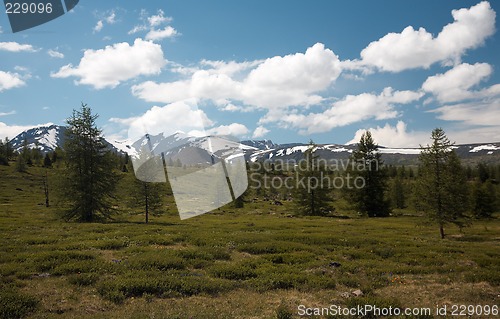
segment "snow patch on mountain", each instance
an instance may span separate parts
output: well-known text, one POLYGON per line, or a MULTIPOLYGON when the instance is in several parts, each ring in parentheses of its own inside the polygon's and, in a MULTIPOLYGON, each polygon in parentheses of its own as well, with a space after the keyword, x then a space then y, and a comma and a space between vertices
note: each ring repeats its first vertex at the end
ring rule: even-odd
POLYGON ((421 149, 413 148, 379 148, 379 152, 383 154, 406 154, 417 155, 421 153, 421 149))
MULTIPOLYGON (((489 151, 493 151, 500 150, 500 147, 490 144, 486 144, 488 145, 480 145, 475 147, 468 151, 471 153, 476 153, 485 150, 489 151)), ((493 154, 493 152, 488 152, 489 155, 493 154)))

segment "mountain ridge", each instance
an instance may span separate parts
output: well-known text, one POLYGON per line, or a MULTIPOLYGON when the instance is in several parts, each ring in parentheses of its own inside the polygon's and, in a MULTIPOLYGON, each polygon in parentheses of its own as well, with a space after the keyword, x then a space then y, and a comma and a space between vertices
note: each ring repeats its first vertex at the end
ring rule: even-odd
MULTIPOLYGON (((278 160, 287 161, 297 161, 303 158, 303 153, 309 146, 304 143, 296 143, 276 144, 271 140, 265 139, 263 140, 245 140, 240 142, 247 161, 251 162, 262 161, 274 161, 278 160)), ((57 146, 63 148, 67 127, 58 125, 50 125, 37 127, 24 131, 10 141, 14 150, 18 151, 22 149, 25 138, 29 148, 37 147, 43 152, 53 152, 57 146)), ((467 163, 480 161, 489 163, 494 162, 500 163, 500 141, 491 143, 483 143, 461 144, 453 146, 458 156, 467 163)), ((172 135, 164 137, 162 133, 148 136, 152 148, 169 149, 173 152, 181 150, 184 146, 199 143, 202 138, 194 137, 178 132, 172 135)), ((378 146, 384 160, 388 164, 416 164, 421 148, 397 148, 378 146)), ((316 152, 321 158, 342 160, 348 158, 356 148, 356 144, 317 144, 316 152)), ((131 153, 140 147, 141 140, 130 143, 113 140, 111 142, 105 139, 110 149, 118 153, 131 153)))
MULTIPOLYGON (((43 153, 53 152, 57 147, 62 148, 66 140, 66 135, 67 127, 61 125, 51 124, 53 125, 35 127, 22 132, 9 141, 14 151, 20 152, 24 145, 24 141, 26 140, 28 149, 38 148, 43 153)), ((108 140, 104 139, 106 146, 111 150, 118 153, 123 152, 112 144, 108 140)))

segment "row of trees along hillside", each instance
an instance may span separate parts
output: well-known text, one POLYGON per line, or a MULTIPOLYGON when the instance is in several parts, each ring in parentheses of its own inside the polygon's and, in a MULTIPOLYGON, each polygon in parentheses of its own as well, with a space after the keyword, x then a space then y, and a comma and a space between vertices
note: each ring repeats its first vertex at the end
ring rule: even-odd
MULTIPOLYGON (((369 131, 364 133, 350 159, 355 165, 348 165, 344 175, 352 180, 359 177, 364 180, 364 187, 343 188, 343 195, 360 214, 372 217, 382 217, 389 216, 394 208, 405 209, 410 192, 416 209, 425 213, 429 220, 438 226, 441 238, 445 238, 445 225, 452 224, 462 227, 467 226, 471 221, 471 217, 490 218, 494 212, 498 210, 498 184, 495 172, 500 172, 500 168, 489 167, 480 163, 475 171, 470 168, 464 168, 445 133, 440 127, 431 132, 432 145, 421 146, 418 167, 398 168, 384 166, 378 147, 369 131)), ((297 196, 299 211, 309 215, 327 215, 332 204, 331 193, 316 189, 299 188, 297 196)), ((314 163, 318 158, 314 155, 314 143, 304 154, 305 161, 314 163)), ((317 176, 321 170, 312 169, 313 172, 301 172, 301 177, 317 176)), ((325 168, 324 173, 329 174, 325 168)))
MULTIPOLYGON (((343 198, 361 215, 372 217, 385 217, 400 211, 407 211, 411 208, 416 212, 422 212, 438 226, 441 238, 445 238, 445 226, 451 223, 463 228, 471 221, 471 217, 489 218, 498 210, 500 166, 480 164, 476 167, 463 167, 444 131, 438 128, 432 131, 430 145, 422 146, 418 166, 384 166, 377 144, 369 131, 364 133, 350 159, 355 165, 348 165, 346 170, 332 172, 315 153, 316 148, 312 140, 309 148, 303 153, 307 169, 296 170, 293 166, 279 169, 272 162, 267 170, 261 165, 257 174, 253 162, 248 164, 249 176, 256 174, 260 178, 268 174, 275 178, 309 179, 362 178, 365 187, 337 189, 328 187, 285 187, 277 188, 272 184, 268 187, 251 187, 233 203, 233 208, 241 208, 250 194, 270 200, 287 199, 295 204, 289 207, 293 213, 304 215, 334 216, 337 199, 343 198)), ((32 164, 63 171, 58 194, 67 208, 63 215, 64 219, 85 222, 108 220, 116 211, 115 203, 126 203, 130 207, 141 207, 148 223, 150 212, 160 213, 164 210, 162 197, 171 193, 165 183, 148 183, 137 180, 133 183, 132 193, 127 195, 127 200, 117 197, 116 188, 120 178, 133 171, 128 156, 118 156, 109 150, 95 122, 97 117, 86 104, 82 104, 81 109, 75 110, 67 121, 68 127, 65 147, 43 157, 37 150, 29 150, 26 144, 19 153, 13 151, 7 140, 0 142, 0 164, 9 165, 9 160, 14 161, 18 172, 26 171, 32 164)), ((48 183, 46 173, 43 182, 48 207, 48 183)))

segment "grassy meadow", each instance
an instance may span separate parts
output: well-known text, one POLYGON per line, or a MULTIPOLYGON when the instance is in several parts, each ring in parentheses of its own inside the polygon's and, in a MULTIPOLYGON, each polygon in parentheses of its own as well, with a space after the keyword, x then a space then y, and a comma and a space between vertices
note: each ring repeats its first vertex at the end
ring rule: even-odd
POLYGON ((64 208, 57 200, 55 185, 60 170, 48 169, 51 206, 46 208, 42 180, 45 169, 32 167, 25 173, 16 172, 13 165, 0 167, 0 319, 23 318, 297 318, 297 306, 326 307, 333 304, 352 307, 358 305, 370 304, 382 307, 433 307, 437 304, 498 305, 500 289, 500 223, 498 218, 475 221, 471 227, 462 229, 447 227, 447 239, 440 240, 437 226, 428 224, 413 211, 399 211, 398 216, 383 218, 360 218, 340 201, 336 206, 339 217, 300 217, 293 214, 293 202, 284 201, 282 206, 260 198, 248 198, 244 208, 237 209, 227 206, 208 214, 182 221, 178 217, 172 197, 166 197, 166 214, 151 217, 148 225, 139 210, 130 208, 126 198, 130 197, 133 173, 125 173, 120 183, 117 210, 121 212, 111 223, 75 223, 62 221, 57 214, 64 208), (359 289, 364 295, 353 297, 352 292, 359 289))

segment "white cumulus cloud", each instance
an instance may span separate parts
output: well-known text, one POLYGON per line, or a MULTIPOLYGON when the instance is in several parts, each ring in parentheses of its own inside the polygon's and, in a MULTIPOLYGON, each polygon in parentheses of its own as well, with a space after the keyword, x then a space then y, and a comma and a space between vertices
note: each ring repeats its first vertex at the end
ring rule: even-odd
POLYGON ((75 67, 71 64, 61 67, 59 71, 50 74, 52 77, 59 78, 76 77, 80 79, 75 82, 78 84, 90 85, 97 89, 102 89, 107 87, 114 88, 122 82, 136 77, 142 75, 148 75, 159 74, 166 63, 161 46, 152 42, 139 39, 135 39, 133 46, 125 42, 121 43, 117 43, 99 50, 94 50, 90 49, 86 50, 78 66, 75 67))
POLYGON ((430 77, 423 83, 422 88, 425 91, 431 93, 436 96, 437 100, 442 103, 455 102, 476 97, 489 93, 494 93, 495 88, 478 91, 471 91, 470 89, 486 79, 492 74, 493 69, 488 63, 477 63, 472 65, 467 63, 463 63, 454 67, 443 74, 438 74, 430 77))
POLYGON ((198 109, 196 99, 181 101, 162 106, 154 106, 142 115, 138 117, 123 119, 110 119, 111 122, 117 123, 129 126, 129 134, 128 138, 133 141, 137 140, 146 133, 154 135, 162 133, 166 136, 172 135, 176 132, 181 131, 189 134, 192 131, 201 132, 207 127, 213 126, 214 122, 210 120, 203 110, 198 109))
POLYGON ((0 51, 19 52, 34 52, 36 51, 32 45, 26 44, 22 44, 15 42, 0 42, 0 51))
POLYGON ((104 17, 101 15, 101 19, 97 21, 97 22, 93 29, 93 32, 96 33, 100 32, 103 28, 104 27, 104 23, 110 24, 114 24, 117 22, 116 18, 116 14, 113 9, 112 11, 108 12, 104 17))
POLYGON ((380 120, 396 118, 399 114, 394 105, 403 104, 407 104, 418 100, 422 97, 423 93, 410 91, 394 91, 391 87, 386 88, 378 95, 371 93, 364 93, 357 95, 348 95, 342 99, 333 103, 331 107, 321 113, 299 114, 280 114, 270 119, 264 118, 261 122, 279 121, 284 127, 291 127, 300 129, 299 133, 304 134, 320 133, 329 131, 336 127, 340 127, 370 119, 380 120))
POLYGON ((244 125, 239 123, 231 123, 233 124, 225 125, 219 125, 221 126, 211 128, 207 130, 207 133, 213 135, 222 135, 239 136, 243 136, 249 133, 249 132, 248 128, 244 125))
POLYGON ((60 59, 64 58, 64 54, 56 50, 49 49, 47 52, 47 54, 51 57, 56 58, 60 58, 60 59))
POLYGON ((99 20, 96 24, 94 28, 93 29, 94 33, 98 33, 99 32, 103 29, 104 25, 102 20, 99 20))
MULTIPOLYGON (((431 131, 423 131, 419 130, 415 131, 408 130, 406 123, 400 120, 394 127, 388 124, 382 127, 368 128, 371 133, 376 143, 382 146, 388 147, 403 148, 407 147, 416 148, 420 146, 426 145, 431 143, 431 131)), ((453 127, 445 129, 447 135, 451 141, 458 144, 479 143, 489 143, 500 140, 500 130, 498 126, 487 126, 478 128, 462 127, 453 127)), ((361 129, 355 132, 355 137, 346 144, 358 143, 362 134, 367 130, 361 129)))
POLYGON ((270 132, 268 129, 263 126, 258 126, 254 131, 252 137, 253 138, 261 138, 266 135, 266 134, 270 132))
POLYGON ((22 76, 20 75, 21 74, 8 72, 0 71, 0 92, 11 89, 23 86, 26 84, 25 81, 22 80, 22 76))
POLYGON ((167 38, 173 37, 177 34, 177 30, 170 26, 166 26, 165 28, 161 29, 153 29, 149 31, 146 35, 146 40, 151 40, 156 41, 161 40, 167 38))
POLYGON ((414 131, 408 132, 406 123, 402 121, 398 121, 395 127, 387 123, 384 127, 377 126, 376 128, 363 129, 357 130, 353 139, 347 142, 347 144, 354 144, 359 142, 361 137, 367 130, 370 131, 375 142, 381 146, 401 148, 408 147, 418 147, 427 143, 430 133, 421 131, 414 131))
POLYGON ((141 11, 141 19, 143 23, 139 25, 134 26, 127 34, 133 34, 144 31, 148 31, 144 39, 155 41, 160 41, 166 38, 171 38, 179 35, 179 33, 176 29, 169 25, 166 25, 172 22, 173 18, 165 16, 164 10, 159 9, 156 15, 147 16, 147 12, 144 10, 141 11), (160 27, 165 25, 163 28, 160 27))
POLYGON ((7 112, 0 112, 0 117, 5 116, 16 114, 16 112, 14 109, 13 111, 7 112))
POLYGON ((284 56, 279 56, 256 62, 246 62, 238 63, 234 62, 224 63, 212 61, 202 61, 202 66, 212 66, 212 69, 195 70, 187 79, 172 82, 160 83, 149 81, 133 86, 132 93, 136 96, 146 101, 168 103, 189 98, 205 99, 214 101, 223 100, 233 100, 240 101, 247 105, 262 109, 285 108, 292 106, 306 106, 319 103, 324 99, 317 93, 326 89, 337 79, 341 71, 339 59, 332 51, 326 48, 320 42, 307 49, 305 53, 297 53, 284 56), (242 71, 247 71, 247 75, 238 77, 234 75, 242 71))
POLYGON ((155 27, 163 24, 172 22, 172 18, 170 17, 166 17, 164 11, 160 9, 159 8, 156 15, 153 15, 147 18, 147 20, 149 24, 151 27, 155 27))
POLYGON ((12 139, 24 131, 35 127, 44 126, 48 126, 53 125, 53 123, 49 123, 34 125, 10 125, 3 122, 0 122, 0 139, 3 139, 7 137, 10 139, 12 139))
POLYGON ((370 43, 361 53, 362 61, 358 61, 357 65, 375 67, 383 71, 398 72, 406 69, 421 68, 427 68, 434 63, 456 61, 469 49, 477 48, 489 37, 495 33, 495 20, 496 14, 488 2, 484 1, 474 6, 452 11, 453 22, 443 27, 442 31, 435 37, 424 28, 415 29, 411 26, 406 27, 401 33, 390 33, 378 40, 370 43))
POLYGON ((500 132, 500 98, 495 98, 493 99, 480 100, 449 105, 445 105, 430 111, 429 112, 438 114, 437 118, 447 121, 457 121, 470 126, 496 126, 500 132))

